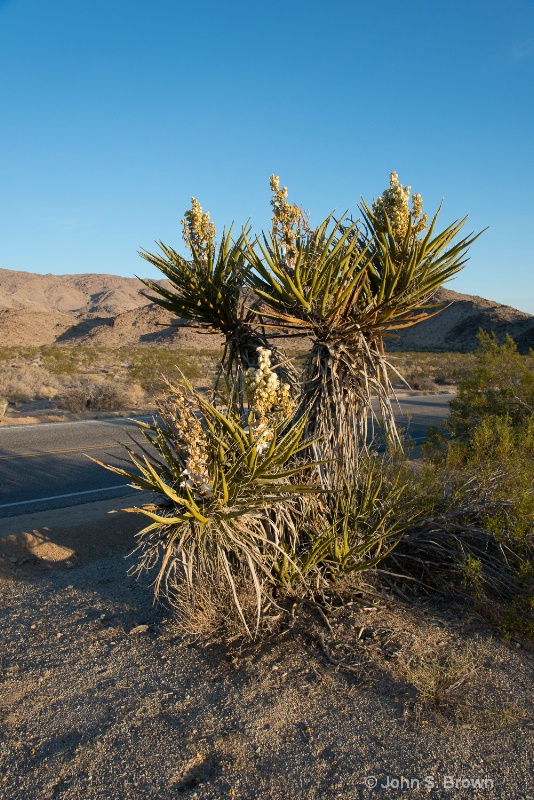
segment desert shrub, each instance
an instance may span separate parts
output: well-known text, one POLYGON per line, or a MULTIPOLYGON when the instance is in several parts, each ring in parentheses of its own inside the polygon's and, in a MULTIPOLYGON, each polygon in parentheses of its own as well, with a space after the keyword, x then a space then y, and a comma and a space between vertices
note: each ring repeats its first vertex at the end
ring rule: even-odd
POLYGON ((40 354, 42 362, 45 367, 50 373, 58 375, 72 375, 77 373, 80 368, 80 363, 83 358, 83 352, 78 348, 61 347, 56 345, 45 346, 40 349, 40 354))
MULTIPOLYGON (((509 416, 501 417, 492 415, 481 420, 471 431, 469 439, 452 441, 448 444, 442 464, 443 477, 447 477, 453 498, 457 487, 470 480, 469 492, 484 500, 485 508, 480 511, 480 518, 485 528, 493 533, 496 540, 511 548, 517 553, 530 551, 534 544, 534 415, 515 425, 509 416)), ((441 456, 436 452, 431 459, 433 465, 439 464, 441 456)))
POLYGON ((82 380, 66 389, 56 397, 58 405, 68 411, 75 413, 89 410, 100 411, 117 411, 134 405, 142 399, 143 393, 139 391, 139 387, 134 388, 130 386, 110 381, 95 381, 88 379, 82 380))
POLYGON ((417 689, 419 710, 431 709, 442 710, 454 708, 466 701, 466 691, 469 697, 469 682, 485 668, 485 663, 492 654, 491 640, 486 642, 477 639, 453 650, 442 654, 434 652, 415 652, 402 666, 406 679, 417 689))
POLYGON ((21 361, 33 361, 39 356, 39 348, 33 347, 5 346, 0 346, 0 362, 10 362, 18 360, 21 361))
POLYGON ((534 591, 524 595, 515 597, 510 605, 503 610, 499 623, 499 628, 504 637, 519 636, 525 636, 534 639, 534 591))
POLYGON ((54 396, 57 390, 57 380, 44 368, 38 365, 21 362, 7 367, 0 371, 0 395, 4 396, 10 402, 25 402, 37 399, 49 399, 54 396))
POLYGON ((481 345, 472 372, 459 384, 457 398, 451 402, 451 418, 443 427, 430 430, 428 442, 424 448, 426 462, 421 477, 428 502, 438 511, 455 516, 458 523, 475 524, 496 542, 518 570, 523 570, 525 562, 531 561, 534 550, 534 380, 531 360, 518 354, 514 342, 509 338, 500 346, 495 337, 482 332, 479 337, 481 345))
POLYGON ((411 389, 421 391, 436 391, 438 387, 437 383, 432 378, 427 376, 420 370, 415 371, 405 372, 403 376, 406 382, 411 389))
POLYGON ((119 351, 120 356, 128 363, 127 371, 130 378, 140 384, 145 390, 157 393, 164 389, 167 381, 177 382, 183 374, 187 380, 194 382, 204 378, 207 384, 211 384, 215 373, 216 359, 213 355, 191 350, 179 350, 174 348, 146 347, 137 347, 119 351))
POLYGON ((451 404, 450 428, 456 433, 468 436, 482 419, 488 416, 508 417, 513 425, 521 423, 534 413, 534 358, 530 356, 521 356, 513 339, 508 335, 503 344, 499 345, 496 335, 480 331, 479 336, 480 346, 472 373, 459 383, 457 396, 451 404))
POLYGON ((470 428, 464 428, 462 437, 450 439, 443 428, 434 430, 426 447, 422 470, 413 475, 410 486, 421 513, 417 521, 407 532, 398 548, 391 557, 389 567, 399 574, 409 575, 420 586, 445 592, 453 591, 469 595, 492 615, 501 614, 501 631, 507 635, 513 632, 531 635, 534 630, 534 607, 531 601, 534 591, 534 415, 514 423, 511 416, 485 415, 470 428))

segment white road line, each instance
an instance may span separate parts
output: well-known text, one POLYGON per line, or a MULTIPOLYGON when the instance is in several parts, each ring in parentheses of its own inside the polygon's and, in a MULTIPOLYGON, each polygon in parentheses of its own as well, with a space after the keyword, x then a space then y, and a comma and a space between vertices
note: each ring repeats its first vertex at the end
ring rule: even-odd
POLYGON ((135 417, 119 417, 83 420, 73 420, 61 422, 33 423, 16 425, 2 426, 1 431, 4 432, 12 430, 28 429, 30 428, 37 427, 41 428, 49 426, 59 427, 67 425, 84 425, 89 424, 112 423, 131 422, 148 420, 152 420, 153 416, 149 415, 143 415, 135 417))
POLYGON ((126 484, 124 485, 119 485, 100 489, 90 490, 59 495, 12 503, 2 504, 0 505, 0 509, 22 505, 32 504, 54 500, 102 492, 115 490, 125 488, 131 488, 130 484, 126 484))

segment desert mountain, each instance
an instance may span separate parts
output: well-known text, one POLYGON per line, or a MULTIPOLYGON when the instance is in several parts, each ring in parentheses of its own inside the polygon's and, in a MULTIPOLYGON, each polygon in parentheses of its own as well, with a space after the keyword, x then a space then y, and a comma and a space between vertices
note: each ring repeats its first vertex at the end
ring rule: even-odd
POLYGON ((0 309, 30 309, 34 311, 52 311, 66 314, 108 316, 114 316, 146 304, 147 300, 140 294, 144 286, 135 278, 127 278, 111 275, 90 274, 68 275, 59 276, 50 274, 42 275, 26 272, 1 269, 0 274, 0 309))
MULTIPOLYGON (((142 293, 145 287, 136 279, 110 275, 90 274, 56 276, 0 269, 0 344, 25 346, 58 343, 114 347, 138 344, 156 344, 188 348, 212 348, 220 346, 220 337, 173 326, 178 320, 159 306, 148 302, 142 293)), ((436 301, 444 304, 440 313, 418 325, 399 332, 399 337, 388 340, 388 350, 420 350, 471 351, 477 347, 477 333, 480 328, 495 332, 502 341, 507 333, 515 339, 522 353, 534 346, 534 316, 483 298, 461 294, 441 288, 436 294, 436 301)), ((306 346, 301 338, 293 344, 300 349, 306 346)))
POLYGON ((389 340, 388 349, 406 351, 448 351, 469 352, 475 350, 478 345, 477 334, 480 329, 495 333, 501 343, 508 333, 516 342, 521 353, 526 353, 534 344, 534 316, 505 305, 476 296, 462 294, 442 288, 436 291, 434 299, 441 309, 438 314, 412 327, 399 331, 398 338, 389 340))

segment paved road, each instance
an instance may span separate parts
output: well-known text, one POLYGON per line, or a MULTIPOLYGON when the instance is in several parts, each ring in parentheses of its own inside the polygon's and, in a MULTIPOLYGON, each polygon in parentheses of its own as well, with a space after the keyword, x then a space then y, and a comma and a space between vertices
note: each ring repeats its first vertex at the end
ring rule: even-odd
POLYGON ((137 441, 143 441, 143 436, 131 421, 124 419, 111 419, 17 426, 0 429, 0 518, 127 495, 133 492, 122 477, 106 470, 89 460, 88 456, 119 466, 125 455, 123 444, 130 443, 129 434, 137 441))
MULTIPOLYGON (((133 422, 123 419, 63 423, 56 423, 0 428, 0 518, 64 507, 109 498, 125 496, 134 492, 121 477, 103 469, 89 460, 87 455, 108 463, 118 465, 125 454, 121 443, 129 443, 129 434, 139 441, 145 441, 133 422)), ((401 399, 401 408, 397 416, 398 421, 416 441, 421 440, 430 425, 439 424, 448 414, 448 404, 452 396, 448 394, 407 396, 401 399)))
POLYGON ((441 393, 437 394, 413 395, 399 398, 400 407, 396 414, 397 426, 404 429, 410 438, 417 442, 425 440, 428 427, 442 423, 449 415, 449 404, 455 395, 451 393, 441 393))

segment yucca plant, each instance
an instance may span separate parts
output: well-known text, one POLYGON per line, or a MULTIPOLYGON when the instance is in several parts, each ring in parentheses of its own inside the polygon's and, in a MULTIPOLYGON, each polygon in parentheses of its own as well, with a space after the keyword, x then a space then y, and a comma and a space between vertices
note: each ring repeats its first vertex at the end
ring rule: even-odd
MULTIPOLYGON (((253 310, 254 298, 246 288, 246 278, 250 267, 243 253, 245 230, 234 242, 231 229, 223 232, 219 246, 215 242, 215 227, 196 199, 192 197, 192 208, 182 221, 185 242, 191 253, 191 259, 186 258, 162 242, 157 242, 162 254, 154 254, 144 250, 139 251, 139 255, 162 272, 171 284, 171 289, 156 281, 146 279, 142 281, 152 293, 146 297, 183 320, 175 324, 185 327, 194 327, 202 332, 223 334, 224 340, 224 351, 221 364, 227 379, 236 390, 236 397, 241 398, 243 393, 242 377, 245 370, 256 365, 256 352, 258 347, 267 346, 266 336, 259 330, 258 319, 253 310)), ((284 354, 277 352, 278 371, 292 386, 296 387, 296 372, 284 354)))
POLYGON ((136 551, 140 556, 135 571, 155 571, 155 594, 165 596, 186 617, 195 606, 196 594, 204 607, 210 591, 232 599, 236 617, 250 637, 259 630, 264 608, 287 596, 300 600, 321 595, 340 579, 375 567, 391 552, 413 515, 403 497, 406 486, 398 475, 385 479, 381 457, 368 456, 351 486, 327 495, 312 477, 317 464, 309 459, 310 441, 305 438, 306 416, 292 417, 294 406, 284 404, 285 391, 279 385, 277 397, 267 376, 268 354, 262 351, 256 375, 247 374, 248 406, 245 419, 232 404, 225 408, 216 407, 184 381, 183 387, 168 386, 168 399, 160 404, 158 417, 150 423, 137 422, 148 443, 129 450, 133 467, 106 466, 112 471, 128 479, 134 488, 159 494, 159 502, 123 510, 147 516, 151 523, 139 533, 136 551), (252 616, 250 597, 256 597, 252 616))
POLYGON ((155 590, 172 599, 175 587, 185 581, 193 595, 196 587, 207 575, 210 580, 225 581, 232 593, 236 609, 246 629, 251 630, 239 597, 239 587, 253 588, 256 596, 256 626, 260 618, 262 604, 275 578, 273 567, 281 554, 296 546, 284 539, 292 529, 288 524, 293 498, 297 504, 304 495, 317 493, 317 486, 297 478, 311 465, 298 457, 310 446, 303 436, 306 425, 305 416, 293 425, 283 408, 261 416, 251 405, 245 421, 240 417, 238 409, 230 404, 226 409, 218 408, 185 383, 185 389, 169 386, 169 399, 159 406, 159 417, 150 424, 138 422, 148 443, 140 452, 130 450, 130 456, 135 469, 110 466, 106 468, 128 479, 134 488, 156 492, 162 497, 159 504, 124 510, 145 515, 152 523, 139 534, 140 570, 157 568, 155 590))
POLYGON ((258 630, 264 607, 276 602, 278 589, 309 599, 343 577, 376 566, 393 548, 413 515, 400 471, 393 479, 381 459, 367 452, 369 418, 379 417, 390 441, 397 437, 391 401, 392 391, 383 341, 398 329, 421 321, 437 311, 431 304, 433 291, 462 268, 474 234, 455 241, 465 221, 455 223, 436 235, 437 213, 429 226, 420 197, 403 188, 393 172, 390 188, 370 207, 362 203, 363 226, 331 215, 312 231, 301 209, 289 204, 276 176, 271 176, 273 228, 260 242, 245 229, 234 242, 231 230, 215 245, 215 228, 196 200, 184 219, 184 237, 191 252, 190 260, 160 242, 161 255, 140 252, 168 278, 171 288, 146 280, 152 300, 200 330, 222 333, 226 343, 221 372, 227 383, 225 406, 194 392, 191 386, 171 387, 152 424, 139 423, 148 441, 144 448, 130 451, 133 466, 108 468, 129 479, 133 487, 158 493, 159 503, 126 510, 147 516, 151 523, 139 535, 140 569, 156 569, 155 592, 194 603, 196 591, 205 598, 207 587, 226 587, 238 617, 249 634, 258 630), (294 375, 268 343, 269 336, 304 335, 313 339, 297 394, 282 377, 294 375), (251 616, 247 599, 252 595, 254 611, 251 616), (371 404, 377 398, 379 413, 371 404))
POLYGON ((368 454, 360 460, 359 469, 352 482, 336 493, 309 497, 298 524, 298 534, 292 541, 298 542, 298 548, 279 557, 275 565, 277 579, 286 586, 290 586, 305 594, 327 590, 341 578, 353 578, 356 574, 374 568, 395 549, 404 530, 415 520, 419 513, 411 497, 407 497, 407 481, 402 468, 392 468, 381 456, 368 454))
POLYGON ((264 303, 259 313, 271 328, 284 327, 295 333, 307 332, 314 342, 303 373, 302 406, 309 414, 308 434, 320 440, 318 455, 331 466, 323 467, 322 481, 332 488, 350 480, 357 466, 359 453, 366 447, 369 418, 374 419, 373 396, 378 400, 381 420, 389 439, 397 439, 391 397, 393 393, 384 348, 384 339, 399 329, 415 324, 437 312, 430 304, 434 290, 464 267, 466 250, 478 236, 470 235, 453 244, 465 220, 453 224, 435 236, 438 211, 423 238, 427 223, 418 194, 412 197, 412 211, 409 207, 409 190, 399 185, 396 173, 391 174, 391 186, 371 208, 363 202, 362 211, 367 228, 363 230, 355 223, 328 217, 314 230, 299 231, 293 240, 291 258, 279 232, 274 228, 270 235, 251 243, 245 234, 245 252, 251 268, 245 278, 264 303))

